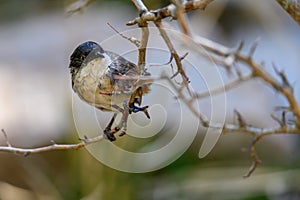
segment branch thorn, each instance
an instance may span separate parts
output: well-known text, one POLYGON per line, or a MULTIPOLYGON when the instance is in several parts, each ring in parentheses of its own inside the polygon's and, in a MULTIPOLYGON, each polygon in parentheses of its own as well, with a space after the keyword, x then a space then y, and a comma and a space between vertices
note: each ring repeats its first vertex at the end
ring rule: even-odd
POLYGON ((261 38, 259 36, 254 42, 250 48, 249 54, 248 55, 248 59, 251 59, 253 56, 259 43, 261 38))
POLYGON ((8 137, 4 129, 1 129, 2 132, 4 136, 5 140, 6 143, 8 147, 12 147, 12 146, 9 141, 8 138, 8 137))
POLYGON ((237 119, 238 123, 241 128, 245 127, 247 125, 243 117, 240 113, 241 112, 239 112, 235 109, 234 108, 234 113, 237 117, 237 119))

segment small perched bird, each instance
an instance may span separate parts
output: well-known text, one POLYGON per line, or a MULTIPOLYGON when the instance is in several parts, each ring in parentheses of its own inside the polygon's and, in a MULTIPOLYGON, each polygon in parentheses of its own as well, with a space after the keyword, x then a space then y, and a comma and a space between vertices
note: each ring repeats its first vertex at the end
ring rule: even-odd
MULTIPOLYGON (((136 65, 117 54, 112 52, 106 51, 98 44, 92 41, 88 41, 78 46, 71 55, 69 67, 72 78, 72 88, 82 100, 95 107, 103 111, 107 111, 115 113, 104 131, 105 137, 111 141, 116 140, 114 134, 123 128, 122 136, 126 131, 126 125, 128 114, 143 111, 149 119, 150 117, 147 111, 148 106, 139 107, 134 104, 141 104, 143 94, 149 93, 150 82, 145 79, 145 81, 141 83, 139 77, 138 69, 136 65), (111 128, 118 112, 123 112, 122 122, 112 130, 111 128)), ((150 74, 145 69, 142 73, 143 76, 149 76, 150 74)))

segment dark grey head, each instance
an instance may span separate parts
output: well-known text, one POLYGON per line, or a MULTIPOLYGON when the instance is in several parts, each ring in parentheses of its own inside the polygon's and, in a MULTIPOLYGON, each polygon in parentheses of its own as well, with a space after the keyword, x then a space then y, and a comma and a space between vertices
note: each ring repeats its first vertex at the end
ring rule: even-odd
POLYGON ((69 67, 71 71, 72 74, 77 72, 80 68, 83 65, 94 59, 99 57, 103 57, 103 55, 104 51, 100 45, 92 41, 88 41, 79 45, 74 51, 70 57, 70 62, 69 67))

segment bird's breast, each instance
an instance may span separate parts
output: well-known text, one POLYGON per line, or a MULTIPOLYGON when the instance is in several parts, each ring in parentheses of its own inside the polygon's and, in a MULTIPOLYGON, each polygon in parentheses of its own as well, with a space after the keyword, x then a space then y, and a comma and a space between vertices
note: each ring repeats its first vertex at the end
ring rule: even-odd
POLYGON ((121 104, 130 97, 128 94, 119 94, 114 90, 116 89, 112 82, 114 81, 108 76, 109 70, 107 66, 110 64, 104 59, 99 58, 89 62, 89 63, 81 68, 74 77, 73 80, 74 83, 73 88, 80 98, 88 103, 97 107, 104 110, 111 110, 111 106, 121 104))

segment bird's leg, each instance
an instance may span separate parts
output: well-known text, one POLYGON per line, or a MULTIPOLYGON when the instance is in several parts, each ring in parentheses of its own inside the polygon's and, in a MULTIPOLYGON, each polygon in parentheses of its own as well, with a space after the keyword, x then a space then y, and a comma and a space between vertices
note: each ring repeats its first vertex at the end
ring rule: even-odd
POLYGON ((122 129, 122 132, 118 135, 121 136, 122 136, 126 134, 127 129, 127 125, 129 113, 129 108, 126 104, 125 102, 124 104, 124 112, 122 113, 122 117, 120 122, 117 127, 118 127, 119 130, 122 129))
POLYGON ((127 129, 127 125, 129 113, 129 108, 126 103, 125 101, 124 106, 124 111, 121 122, 122 122, 123 129, 119 136, 122 136, 126 134, 127 129))
POLYGON ((150 119, 150 116, 147 109, 148 109, 149 106, 139 107, 140 106, 142 101, 143 91, 141 87, 137 88, 133 94, 132 94, 128 103, 129 109, 129 114, 134 113, 140 112, 141 111, 145 113, 146 117, 150 119), (140 105, 138 106, 134 105, 136 104, 140 105))
POLYGON ((117 140, 116 139, 114 135, 114 134, 118 132, 122 129, 122 131, 119 136, 121 136, 125 135, 127 130, 127 123, 129 114, 134 113, 140 112, 140 111, 144 112, 146 116, 150 119, 150 116, 147 109, 150 106, 138 107, 141 105, 143 93, 141 86, 131 95, 129 102, 125 101, 124 104, 124 109, 120 108, 119 106, 115 105, 111 106, 113 107, 117 110, 122 113, 122 117, 121 120, 118 125, 116 125, 112 130, 112 126, 114 122, 117 115, 115 112, 111 120, 107 126, 104 131, 104 134, 108 140, 113 141, 117 140), (134 105, 136 104, 140 105, 138 106, 134 105))
POLYGON ((137 103, 139 106, 140 106, 142 102, 143 91, 141 87, 137 88, 131 96, 129 102, 129 107, 133 104, 137 103))
POLYGON ((105 137, 109 140, 111 141, 115 141, 116 139, 112 132, 111 128, 114 122, 117 115, 117 113, 114 113, 114 114, 110 121, 106 127, 103 133, 104 133, 105 137))
POLYGON ((127 128, 127 124, 129 113, 129 107, 128 107, 126 102, 124 102, 124 109, 119 108, 120 112, 122 109, 122 116, 121 120, 117 126, 109 132, 111 133, 109 134, 114 134, 116 133, 122 129, 122 133, 121 131, 120 136, 122 136, 126 134, 127 128))

